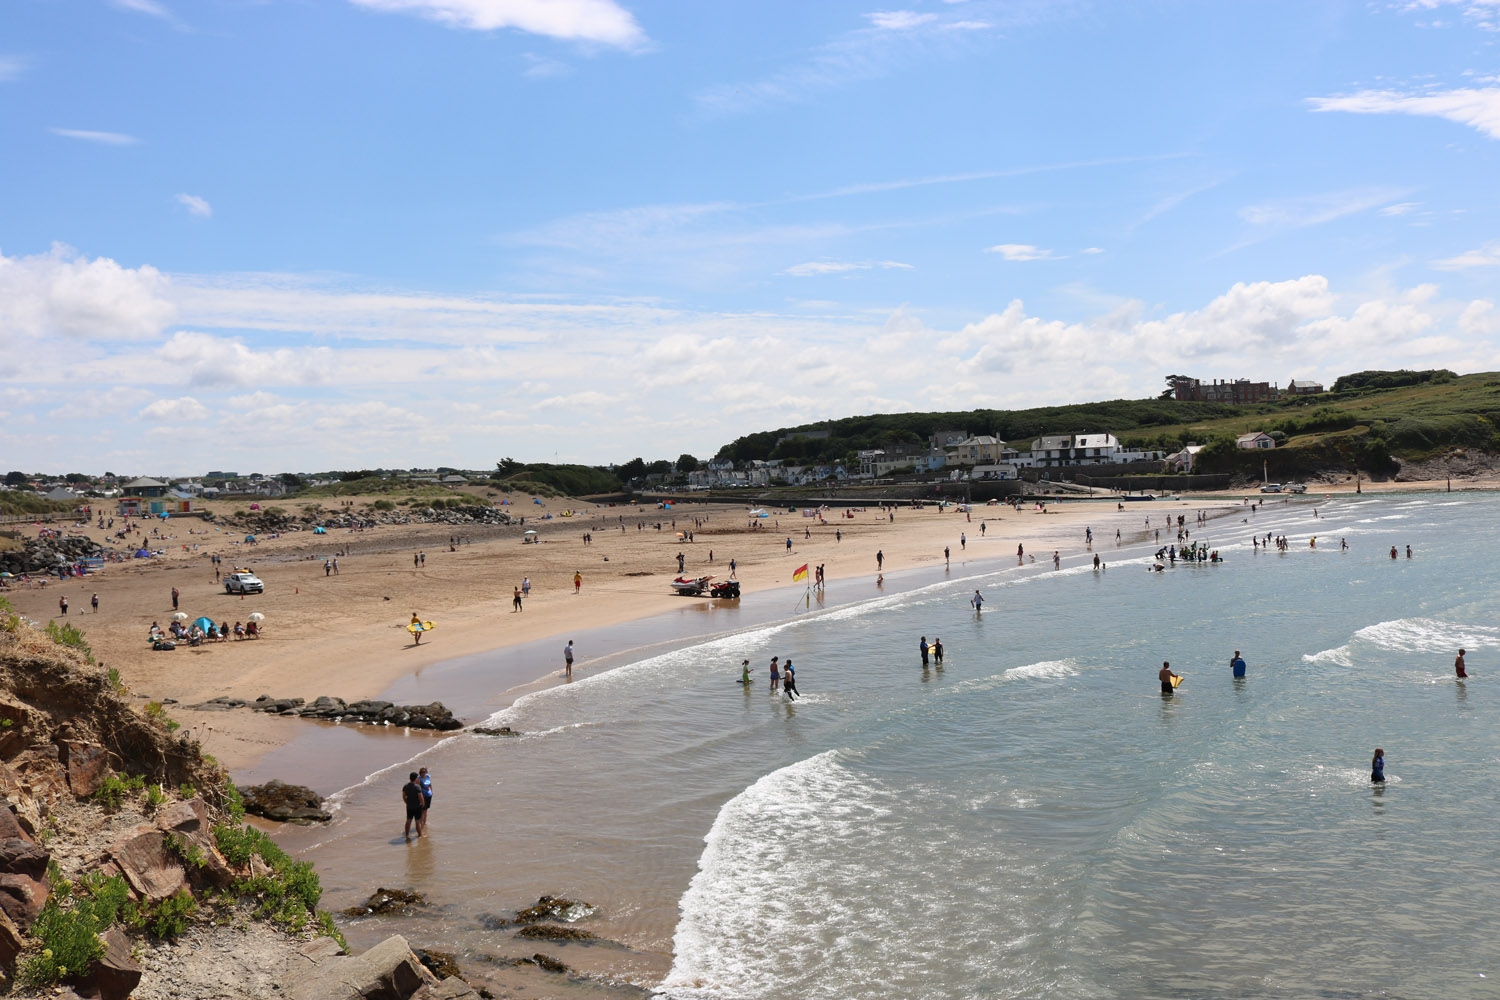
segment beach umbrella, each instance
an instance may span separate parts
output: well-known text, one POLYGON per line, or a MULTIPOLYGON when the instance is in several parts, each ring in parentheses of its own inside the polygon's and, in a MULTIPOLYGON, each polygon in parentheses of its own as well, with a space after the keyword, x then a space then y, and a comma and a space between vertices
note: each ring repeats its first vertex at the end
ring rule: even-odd
POLYGON ((265 618, 264 614, 255 611, 248 616, 248 620, 258 622, 263 621, 265 618))
POLYGON ((206 633, 209 629, 215 625, 214 621, 205 616, 196 620, 193 624, 206 633))
POLYGON ((185 612, 174 612, 172 618, 176 621, 187 621, 188 616, 185 612))

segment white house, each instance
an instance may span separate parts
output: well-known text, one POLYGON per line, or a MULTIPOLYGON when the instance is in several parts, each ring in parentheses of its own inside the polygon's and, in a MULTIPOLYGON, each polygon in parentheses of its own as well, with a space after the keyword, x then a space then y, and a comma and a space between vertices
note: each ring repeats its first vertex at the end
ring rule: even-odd
POLYGON ((1045 435, 1032 442, 1032 463, 1034 467, 1058 467, 1115 463, 1120 449, 1118 440, 1111 434, 1045 435))
POLYGON ((964 439, 950 449, 950 460, 957 464, 969 465, 992 464, 1000 462, 1005 446, 1005 442, 991 435, 976 435, 964 439))
POLYGON ((1236 448, 1251 450, 1258 449, 1274 449, 1276 445, 1275 440, 1263 432, 1253 432, 1237 436, 1236 448))

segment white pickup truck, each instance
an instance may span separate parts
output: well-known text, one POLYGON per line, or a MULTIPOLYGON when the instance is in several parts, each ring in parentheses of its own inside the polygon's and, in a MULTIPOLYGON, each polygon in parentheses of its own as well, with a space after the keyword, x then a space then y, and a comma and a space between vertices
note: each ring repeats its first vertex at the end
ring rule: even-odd
POLYGON ((229 594, 239 593, 241 594, 262 593, 264 589, 263 582, 253 574, 245 571, 238 571, 227 575, 223 579, 225 592, 229 594))

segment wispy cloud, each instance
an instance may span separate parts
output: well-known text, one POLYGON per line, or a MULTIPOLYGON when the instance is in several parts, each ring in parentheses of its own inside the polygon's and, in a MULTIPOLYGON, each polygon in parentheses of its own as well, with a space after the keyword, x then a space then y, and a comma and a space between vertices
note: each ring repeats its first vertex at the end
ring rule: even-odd
POLYGON ((826 260, 802 263, 785 269, 782 274, 797 277, 820 276, 876 269, 913 269, 913 265, 895 261, 884 260, 880 261, 830 261, 826 260))
MULTIPOLYGON (((811 94, 885 76, 901 70, 918 59, 934 54, 952 57, 974 49, 964 38, 981 36, 985 30, 996 26, 990 21, 929 12, 898 10, 865 13, 867 25, 844 32, 810 51, 804 62, 783 68, 759 79, 713 87, 698 94, 694 100, 700 110, 713 114, 734 114, 772 105, 805 101, 811 94)), ((1036 12, 1049 10, 1041 0, 1025 0, 1008 6, 1010 21, 1039 16, 1036 12)))
POLYGON ((1220 178, 1185 189, 1162 198, 1152 205, 1143 215, 1136 225, 1140 225, 1150 221, 1157 217, 1170 212, 1188 200, 1221 184, 1224 180, 1220 178))
POLYGON ((1433 261, 1430 266, 1438 270, 1455 271, 1482 268, 1500 268, 1500 241, 1486 245, 1481 248, 1464 252, 1454 257, 1433 261))
POLYGON ((452 27, 483 31, 508 28, 567 41, 599 44, 629 50, 644 48, 649 40, 631 13, 612 0, 349 0, 356 5, 382 11, 415 14, 452 27))
POLYGON ((874 27, 884 30, 909 30, 938 20, 940 15, 933 13, 919 13, 907 10, 869 12, 864 15, 874 27))
POLYGON ((109 0, 110 5, 118 9, 161 19, 179 30, 186 30, 186 25, 168 8, 156 0, 109 0))
POLYGON ((534 79, 545 79, 566 76, 572 74, 572 66, 562 61, 530 52, 526 52, 522 55, 527 67, 523 71, 524 76, 534 79))
POLYGON ((980 181, 1044 173, 1132 164, 1185 158, 1199 154, 1174 152, 1169 153, 1114 157, 1012 167, 853 184, 821 192, 787 197, 776 203, 788 203, 893 191, 918 187, 980 181))
POLYGON ((58 127, 49 127, 48 131, 60 136, 99 144, 120 146, 134 144, 140 141, 136 137, 121 133, 102 131, 70 129, 58 127))
POLYGON ((1322 112, 1333 111, 1361 114, 1402 114, 1437 117, 1471 127, 1492 138, 1500 138, 1500 87, 1489 87, 1415 92, 1388 90, 1368 90, 1344 96, 1308 98, 1308 102, 1314 111, 1322 112))
POLYGON ((1360 188, 1350 190, 1266 201, 1242 208, 1239 213, 1242 219, 1254 226, 1279 230, 1302 228, 1319 225, 1372 209, 1389 202, 1407 192, 1388 188, 1360 188))
POLYGON ((1407 215, 1417 208, 1421 206, 1421 202, 1400 202, 1383 207, 1379 211, 1380 215, 1389 217, 1407 215))
POLYGON ((0 54, 0 82, 8 82, 19 78, 29 67, 29 61, 20 56, 0 54))
POLYGON ((984 252, 998 254, 1007 261, 1023 262, 1027 261, 1063 259, 1049 250, 1026 244, 1000 244, 986 248, 984 252))
POLYGON ((212 208, 209 202, 201 197, 185 193, 178 193, 175 199, 182 206, 193 216, 206 219, 212 217, 212 208))

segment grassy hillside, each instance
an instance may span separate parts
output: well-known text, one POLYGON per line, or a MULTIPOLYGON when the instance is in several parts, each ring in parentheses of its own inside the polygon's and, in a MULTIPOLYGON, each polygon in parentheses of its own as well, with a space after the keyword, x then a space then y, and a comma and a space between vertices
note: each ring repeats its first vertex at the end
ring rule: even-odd
POLYGON ((800 461, 843 461, 858 449, 922 440, 934 429, 965 429, 974 434, 995 434, 1023 449, 1040 433, 1113 432, 1124 445, 1173 451, 1192 441, 1207 446, 1201 458, 1204 471, 1259 473, 1263 461, 1283 469, 1283 477, 1325 469, 1359 469, 1382 476, 1393 469, 1392 458, 1417 462, 1461 448, 1500 453, 1500 373, 1480 373, 1454 377, 1445 372, 1420 384, 1384 388, 1401 373, 1360 373, 1360 387, 1248 406, 1180 402, 1173 400, 1124 400, 1019 410, 981 410, 868 415, 747 435, 724 447, 718 455, 738 460, 779 458, 800 461), (1232 446, 1235 436, 1261 430, 1283 439, 1273 452, 1242 452, 1232 446), (829 430, 828 438, 798 438, 798 432, 829 430))

